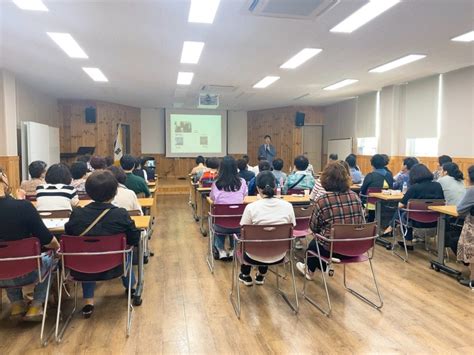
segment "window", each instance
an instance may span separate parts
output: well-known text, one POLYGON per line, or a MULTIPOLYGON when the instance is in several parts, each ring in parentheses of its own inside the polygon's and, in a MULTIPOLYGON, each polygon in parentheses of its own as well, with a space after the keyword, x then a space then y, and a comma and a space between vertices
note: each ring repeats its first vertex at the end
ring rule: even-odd
POLYGON ((406 142, 406 156, 423 156, 428 157, 433 156, 433 157, 438 155, 438 138, 409 138, 406 142))
POLYGON ((357 141, 357 150, 359 155, 369 155, 371 156, 377 153, 377 138, 375 137, 367 137, 363 138, 358 138, 357 141))

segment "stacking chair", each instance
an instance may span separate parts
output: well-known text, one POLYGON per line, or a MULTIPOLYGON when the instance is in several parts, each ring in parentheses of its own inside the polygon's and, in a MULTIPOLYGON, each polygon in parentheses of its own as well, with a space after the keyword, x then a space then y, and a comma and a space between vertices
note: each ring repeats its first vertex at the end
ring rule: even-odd
POLYGON ((55 335, 57 343, 61 342, 65 331, 73 316, 77 307, 77 283, 83 281, 79 278, 76 278, 71 275, 71 271, 87 274, 97 274, 109 271, 119 266, 123 266, 123 273, 115 277, 128 276, 129 280, 127 302, 127 316, 126 337, 130 335, 133 308, 131 304, 131 283, 132 265, 133 247, 128 247, 126 243, 126 238, 124 234, 120 234, 112 236, 101 236, 95 237, 87 236, 83 237, 75 236, 62 236, 60 242, 61 246, 58 254, 61 260, 61 267, 58 271, 58 277, 60 281, 58 306, 55 335), (74 305, 73 309, 66 319, 61 329, 59 328, 60 324, 63 286, 66 281, 74 281, 74 305))
MULTIPOLYGON (((40 334, 41 345, 45 346, 53 333, 52 330, 46 338, 44 332, 51 281, 51 275, 56 264, 52 263, 50 268, 46 269, 42 269, 41 257, 42 259, 40 243, 37 238, 27 238, 16 241, 0 241, 0 280, 4 281, 18 278, 34 272, 38 272, 38 281, 34 284, 43 282, 47 277, 47 288, 46 297, 44 305, 42 322, 40 334)), ((30 285, 30 283, 16 286, 19 288, 30 285)), ((49 255, 53 255, 52 250, 49 255)))
POLYGON ((296 221, 296 225, 293 230, 293 236, 297 239, 306 239, 306 236, 313 234, 309 227, 310 221, 315 207, 314 203, 309 205, 302 206, 294 205, 293 208, 295 215, 296 221))
POLYGON ((402 240, 404 245, 405 257, 395 252, 397 241, 395 237, 393 238, 392 253, 396 255, 406 262, 408 261, 408 254, 406 242, 406 237, 408 232, 408 228, 411 226, 412 222, 427 224, 437 223, 439 216, 438 212, 428 209, 429 206, 442 206, 446 204, 444 200, 414 199, 408 201, 407 208, 398 208, 400 229, 402 240))
POLYGON ((294 189, 288 189, 286 193, 288 195, 295 195, 304 194, 304 189, 298 189, 292 188, 294 189))
POLYGON ((315 233, 317 252, 306 250, 306 261, 310 258, 319 257, 319 270, 321 273, 326 295, 328 308, 326 309, 307 295, 307 280, 304 276, 303 296, 307 300, 324 314, 329 317, 332 310, 327 284, 326 275, 333 276, 334 272, 332 268, 334 263, 333 256, 334 253, 341 254, 347 256, 336 263, 343 265, 343 280, 344 288, 352 294, 376 309, 382 308, 383 302, 378 287, 372 264, 372 260, 374 253, 374 247, 377 236, 375 223, 357 225, 351 224, 334 224, 331 230, 330 239, 319 234, 315 233), (371 301, 363 295, 347 286, 346 277, 346 264, 360 263, 369 261, 369 263, 379 303, 377 304, 371 301), (321 247, 318 242, 326 243, 327 248, 330 252, 329 258, 321 255, 320 249, 321 247), (326 270, 323 270, 323 260, 326 264, 326 270))
POLYGON ((214 271, 214 242, 216 235, 215 226, 227 229, 240 229, 240 221, 246 206, 245 204, 212 204, 209 214, 208 221, 210 235, 209 236, 209 246, 207 256, 207 263, 212 274, 214 271))
POLYGON ((232 285, 230 295, 230 300, 237 316, 240 320, 241 309, 240 292, 240 284, 238 278, 240 265, 261 266, 277 266, 276 275, 277 291, 284 299, 290 307, 296 314, 299 308, 298 298, 294 274, 294 261, 292 244, 295 239, 293 235, 293 227, 290 223, 281 225, 246 225, 242 227, 240 237, 234 234, 234 239, 236 243, 232 272, 232 285), (290 263, 290 270, 292 278, 292 286, 296 303, 292 304, 287 296, 280 287, 280 275, 278 271, 279 265, 290 263), (251 254, 255 259, 276 257, 286 252, 286 256, 280 261, 272 264, 254 263, 248 263, 244 258, 245 253, 251 254), (236 297, 233 296, 236 292, 236 297))
POLYGON ((80 201, 81 200, 91 200, 91 199, 88 194, 84 192, 81 192, 77 194, 80 201))
POLYGON ((33 202, 37 200, 36 197, 36 195, 26 195, 25 198, 27 200, 33 202))

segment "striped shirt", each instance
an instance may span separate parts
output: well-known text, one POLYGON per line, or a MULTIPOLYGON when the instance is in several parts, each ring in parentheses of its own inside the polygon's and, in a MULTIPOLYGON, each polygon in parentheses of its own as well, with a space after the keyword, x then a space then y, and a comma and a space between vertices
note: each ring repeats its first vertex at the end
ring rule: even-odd
POLYGON ((332 224, 357 224, 364 223, 365 221, 363 209, 361 202, 357 194, 350 190, 346 192, 328 192, 316 199, 315 204, 316 206, 311 219, 310 227, 313 232, 318 233, 328 238, 330 237, 332 224))
POLYGON ((37 187, 36 193, 37 203, 36 207, 38 211, 70 210, 79 203, 79 200, 75 189, 73 186, 61 184, 45 184, 37 187))

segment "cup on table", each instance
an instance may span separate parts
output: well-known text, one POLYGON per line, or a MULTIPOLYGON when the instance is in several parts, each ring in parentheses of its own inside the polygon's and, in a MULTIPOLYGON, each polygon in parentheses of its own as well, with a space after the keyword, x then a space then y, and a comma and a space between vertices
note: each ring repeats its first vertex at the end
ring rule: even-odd
POLYGON ((310 190, 309 189, 305 189, 304 192, 304 196, 307 197, 310 195, 310 190))

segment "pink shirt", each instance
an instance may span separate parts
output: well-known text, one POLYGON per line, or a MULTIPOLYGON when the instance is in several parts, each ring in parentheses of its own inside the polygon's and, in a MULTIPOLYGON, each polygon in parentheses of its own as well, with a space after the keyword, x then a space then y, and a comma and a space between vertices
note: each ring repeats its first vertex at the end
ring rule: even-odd
POLYGON ((244 200, 245 196, 247 196, 248 192, 247 184, 246 184, 245 180, 241 178, 241 186, 239 190, 234 192, 230 191, 220 190, 216 187, 216 183, 214 182, 212 183, 210 195, 211 200, 216 204, 242 204, 244 200))

